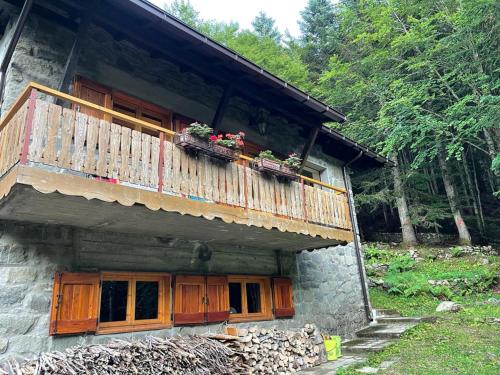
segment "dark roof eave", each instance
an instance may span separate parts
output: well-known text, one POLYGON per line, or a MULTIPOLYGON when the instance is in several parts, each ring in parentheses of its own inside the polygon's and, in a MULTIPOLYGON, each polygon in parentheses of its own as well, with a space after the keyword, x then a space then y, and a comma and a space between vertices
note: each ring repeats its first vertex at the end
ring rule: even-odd
POLYGON ((261 76, 272 84, 279 87, 280 90, 293 99, 296 100, 322 115, 325 122, 333 121, 338 122, 342 122, 346 121, 346 116, 340 112, 330 107, 287 82, 277 77, 249 60, 192 28, 178 19, 170 15, 156 5, 152 4, 145 0, 127 0, 131 3, 141 8, 150 14, 160 18, 171 26, 185 33, 202 44, 205 44, 211 48, 215 49, 229 59, 254 73, 261 76))

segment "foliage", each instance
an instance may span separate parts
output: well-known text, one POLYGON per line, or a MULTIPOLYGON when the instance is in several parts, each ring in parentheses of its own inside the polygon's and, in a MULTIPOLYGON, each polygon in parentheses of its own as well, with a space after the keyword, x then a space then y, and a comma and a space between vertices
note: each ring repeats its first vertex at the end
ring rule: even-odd
POLYGON ((217 144, 233 149, 238 150, 244 148, 244 141, 245 133, 240 131, 239 133, 235 134, 230 133, 214 135, 210 136, 209 140, 217 144))
POLYGON ((255 18, 252 22, 253 29, 257 35, 262 38, 270 38, 274 41, 278 43, 281 41, 281 35, 275 26, 275 20, 265 14, 262 10, 255 18))
POLYGON ((281 164, 282 162, 281 160, 274 155, 272 151, 268 150, 264 150, 266 151, 261 151, 258 156, 259 157, 257 158, 270 160, 281 164))
POLYGON ((407 255, 403 255, 396 258, 390 262, 388 271, 394 273, 400 273, 405 272, 410 270, 414 267, 415 263, 415 261, 411 256, 407 255))
POLYGON ((185 129, 187 133, 201 139, 208 139, 213 132, 213 129, 207 125, 196 122, 191 124, 185 129))
POLYGON ((283 165, 284 164, 293 170, 297 170, 301 167, 302 163, 302 159, 298 157, 299 156, 295 153, 290 153, 292 154, 289 154, 288 158, 283 161, 283 165))

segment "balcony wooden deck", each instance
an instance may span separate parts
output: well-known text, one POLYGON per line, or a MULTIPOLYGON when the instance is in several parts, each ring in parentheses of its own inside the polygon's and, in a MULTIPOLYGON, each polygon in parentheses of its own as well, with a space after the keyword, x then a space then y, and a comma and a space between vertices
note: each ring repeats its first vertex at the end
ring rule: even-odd
POLYGON ((224 224, 217 229, 221 239, 228 238, 256 246, 265 238, 264 247, 282 248, 283 244, 293 249, 309 248, 353 240, 347 201, 345 192, 318 181, 323 187, 312 187, 304 184, 304 178, 288 183, 280 181, 237 163, 220 163, 204 155, 192 156, 170 142, 172 132, 162 129, 159 137, 138 132, 126 127, 36 98, 37 90, 107 113, 107 118, 116 117, 133 123, 140 121, 33 83, 23 94, 0 125, 0 193, 3 198, 0 204, 0 217, 27 221, 48 222, 122 231, 140 230, 153 235, 165 234, 166 228, 180 227, 171 223, 176 221, 195 228, 181 229, 177 232, 194 239, 206 240, 207 236, 199 234, 215 224, 207 222, 219 218, 224 224), (141 205, 153 211, 160 210, 170 213, 167 217, 156 212, 141 213, 142 221, 125 225, 127 218, 113 219, 108 213, 127 215, 117 204, 124 206, 141 205), (228 231, 245 235, 245 239, 220 234, 228 231), (101 204, 82 202, 82 198, 99 200, 101 204), (54 193, 52 197, 43 197, 44 193, 54 193), (101 202, 115 202, 112 207, 101 202))

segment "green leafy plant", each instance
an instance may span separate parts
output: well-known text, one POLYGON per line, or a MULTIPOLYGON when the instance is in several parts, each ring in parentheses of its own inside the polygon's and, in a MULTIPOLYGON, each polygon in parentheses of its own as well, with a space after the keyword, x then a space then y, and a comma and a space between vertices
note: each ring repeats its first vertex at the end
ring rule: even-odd
POLYGON ((243 148, 244 144, 243 140, 245 136, 245 133, 240 131, 236 134, 229 133, 216 135, 212 135, 208 138, 211 142, 233 149, 238 150, 243 148))
POLYGON ((463 253, 463 249, 461 247, 457 246, 453 247, 450 250, 452 257, 460 257, 462 254, 463 253))
POLYGON ((258 156, 259 159, 265 159, 273 161, 281 164, 282 162, 280 159, 275 156, 274 156, 273 152, 269 150, 264 150, 266 151, 261 151, 258 156))
POLYGON ((301 166, 302 162, 302 159, 298 157, 299 156, 295 153, 290 153, 292 154, 289 154, 288 158, 284 160, 283 164, 287 166, 291 169, 294 170, 299 170, 301 166))
POLYGON ((197 137, 201 139, 208 139, 213 132, 213 129, 207 125, 200 123, 196 122, 191 124, 185 130, 187 133, 193 136, 197 137))
POLYGON ((398 257, 392 261, 389 265, 389 272, 401 273, 404 272, 411 270, 414 266, 415 265, 415 261, 408 255, 404 255, 398 257))

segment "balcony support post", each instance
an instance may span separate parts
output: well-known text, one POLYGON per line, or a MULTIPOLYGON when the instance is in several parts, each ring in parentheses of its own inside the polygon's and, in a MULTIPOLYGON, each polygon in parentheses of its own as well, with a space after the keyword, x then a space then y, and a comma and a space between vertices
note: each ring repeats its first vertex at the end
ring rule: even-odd
POLYGON ((211 127, 215 130, 219 129, 231 96, 233 89, 234 85, 232 84, 227 84, 224 88, 222 96, 220 100, 214 116, 211 125, 211 127))
POLYGON ((33 88, 30 93, 30 96, 28 102, 28 108, 25 121, 25 131, 23 145, 20 156, 20 163, 24 165, 28 163, 28 156, 30 140, 32 132, 35 109, 36 104, 37 90, 33 88))
POLYGON ((304 180, 301 176, 301 194, 303 207, 304 219, 306 223, 308 222, 307 207, 306 202, 305 191, 305 187, 304 180))
POLYGON ((79 24, 75 38, 64 68, 64 74, 59 86, 59 91, 68 93, 70 84, 75 75, 78 59, 91 23, 98 4, 95 0, 93 1, 89 1, 79 24))
POLYGON ((160 132, 159 138, 160 142, 159 149, 159 153, 158 174, 158 192, 162 193, 163 189, 163 185, 164 167, 164 138, 165 134, 164 132, 160 132))
POLYGON ((306 161, 316 141, 319 131, 323 124, 319 124, 311 129, 309 135, 308 140, 307 140, 303 150, 300 157, 301 157, 302 161, 299 171, 296 173, 301 174, 306 161))

